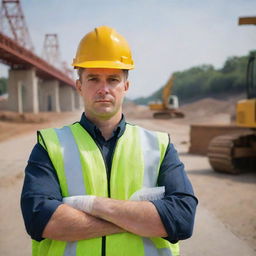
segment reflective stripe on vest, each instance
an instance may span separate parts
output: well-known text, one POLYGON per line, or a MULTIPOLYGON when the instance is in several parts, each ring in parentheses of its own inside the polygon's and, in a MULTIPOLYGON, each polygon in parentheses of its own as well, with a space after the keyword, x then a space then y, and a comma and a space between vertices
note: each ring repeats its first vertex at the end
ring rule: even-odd
POLYGON ((144 250, 145 256, 173 256, 173 255, 169 248, 156 248, 156 247, 152 241, 148 238, 143 238, 144 246, 144 250))
POLYGON ((55 129, 56 132, 58 136, 62 150, 64 163, 64 169, 67 182, 68 190, 69 194, 72 195, 86 195, 86 190, 85 186, 86 185, 81 182, 83 180, 82 173, 82 168, 81 164, 79 151, 77 145, 75 141, 72 133, 69 127, 66 126, 61 129, 55 129))
POLYGON ((160 153, 157 136, 153 133, 146 130, 142 128, 140 128, 141 144, 142 144, 144 163, 144 174, 143 187, 155 187, 157 183, 158 173, 158 167, 157 169, 160 159, 160 153))
MULTIPOLYGON (((160 162, 160 153, 157 135, 145 129, 141 128, 140 129, 140 133, 144 159, 144 174, 143 187, 155 187, 157 183, 158 174, 158 170, 159 169, 155 168, 160 162)), ((156 256, 161 255, 172 256, 172 255, 171 251, 167 248, 160 248, 159 250, 149 238, 143 238, 144 250, 146 256, 156 256)))
POLYGON ((67 242, 67 244, 65 248, 64 256, 76 256, 77 242, 67 242))
MULTIPOLYGON (((65 126, 61 129, 55 129, 59 139, 61 148, 62 148, 63 152, 64 168, 65 174, 67 181, 68 191, 70 195, 86 195, 86 191, 85 184, 83 184, 82 170, 79 151, 70 128, 65 126)), ((77 242, 67 242, 65 249, 64 256, 76 256, 77 242)))
MULTIPOLYGON (((107 196, 107 186, 106 169, 102 155, 96 144, 88 133, 77 123, 68 127, 64 127, 60 129, 49 129, 41 131, 47 150, 55 168, 59 179, 63 196, 68 196, 86 194, 93 194, 99 196, 107 196), (60 159, 60 156, 56 156, 57 151, 62 154, 63 167, 64 171, 60 171, 56 168, 60 164, 53 159, 60 159), (57 140, 54 151, 51 150, 52 146, 48 135, 56 140, 51 131, 57 134, 57 140)), ((111 172, 110 189, 112 198, 127 200, 136 191, 144 187, 155 187, 157 182, 159 168, 168 144, 168 136, 162 133, 150 132, 142 128, 126 124, 125 132, 118 141, 116 147, 113 158, 111 172)), ((178 245, 172 245, 162 238, 144 238, 128 233, 123 233, 106 237, 106 256, 125 255, 144 256, 168 256, 172 255, 170 248, 175 250, 175 255, 178 255, 178 245)), ((63 255, 67 256, 80 255, 87 255, 88 251, 93 256, 101 256, 101 238, 96 238, 66 244, 59 252, 55 254, 56 256, 63 255)))

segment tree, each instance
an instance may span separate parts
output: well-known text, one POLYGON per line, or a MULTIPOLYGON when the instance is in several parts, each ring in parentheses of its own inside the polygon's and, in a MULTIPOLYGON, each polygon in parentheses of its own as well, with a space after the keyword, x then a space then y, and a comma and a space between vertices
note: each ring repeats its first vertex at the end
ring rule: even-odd
POLYGON ((7 78, 0 78, 0 95, 7 93, 7 78))
MULTIPOLYGON (((248 58, 248 54, 247 56, 237 57, 238 56, 229 57, 224 64, 222 68, 216 69, 211 65, 203 65, 192 67, 188 69, 183 71, 179 71, 174 73, 175 80, 174 81, 174 85, 172 89, 172 94, 177 95, 180 101, 180 102, 189 101, 206 97, 217 97, 222 94, 231 93, 245 92, 245 84, 246 70, 248 58)), ((161 99, 160 96, 162 91, 162 87, 148 97, 142 98, 135 100, 136 103, 143 104, 148 104, 149 101, 155 101, 161 99)))

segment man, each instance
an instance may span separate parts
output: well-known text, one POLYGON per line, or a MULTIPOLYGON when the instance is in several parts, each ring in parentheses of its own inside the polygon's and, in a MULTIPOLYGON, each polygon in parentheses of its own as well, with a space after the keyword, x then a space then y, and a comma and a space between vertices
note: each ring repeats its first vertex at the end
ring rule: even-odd
POLYGON ((170 141, 168 134, 149 131, 126 122, 122 112, 122 103, 129 86, 128 71, 134 67, 129 47, 125 39, 112 28, 101 26, 87 34, 80 42, 73 65, 78 70, 79 78, 76 82, 77 90, 84 100, 84 110, 80 122, 58 129, 47 129, 38 132, 38 141, 31 154, 25 172, 25 177, 21 200, 21 206, 26 228, 33 240, 33 255, 83 255, 98 256, 131 255, 136 256, 179 255, 178 241, 190 237, 192 233, 197 199, 194 197, 192 187, 184 171, 184 167, 178 158, 177 153, 170 141))

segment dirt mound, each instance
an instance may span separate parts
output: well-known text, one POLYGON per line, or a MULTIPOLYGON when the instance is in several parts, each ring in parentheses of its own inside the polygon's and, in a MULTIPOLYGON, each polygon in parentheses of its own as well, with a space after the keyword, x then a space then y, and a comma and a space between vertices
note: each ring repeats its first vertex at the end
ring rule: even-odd
POLYGON ((71 123, 76 121, 80 119, 81 113, 80 111, 68 112, 63 112, 59 113, 55 112, 41 112, 37 114, 29 113, 20 114, 15 112, 0 111, 0 141, 6 140, 10 138, 16 137, 29 132, 34 131, 45 128, 54 127, 55 123, 60 123, 60 127, 65 124, 64 120, 73 120, 66 123, 71 123))
MULTIPOLYGON (((185 114, 185 118, 181 119, 172 119, 172 122, 185 123, 185 124, 198 123, 216 123, 225 124, 229 123, 234 120, 235 114, 235 104, 239 98, 243 98, 240 96, 235 98, 231 97, 228 99, 219 100, 211 98, 205 98, 189 104, 184 105, 179 109, 185 114)), ((124 105, 124 111, 125 115, 129 118, 133 118, 152 119, 153 111, 149 110, 148 106, 142 105, 137 105, 133 102, 126 102, 124 105)))
POLYGON ((149 109, 148 106, 142 105, 138 105, 131 101, 128 101, 124 103, 123 108, 123 112, 127 118, 138 118, 147 119, 152 118, 152 113, 149 109))
POLYGON ((1 121, 5 121, 19 123, 41 123, 47 121, 47 120, 46 116, 38 115, 40 114, 26 113, 20 113, 8 111, 0 111, 0 119, 1 121))
POLYGON ((212 98, 206 98, 201 100, 200 100, 193 103, 182 106, 180 109, 188 114, 192 114, 197 116, 201 116, 211 114, 218 114, 222 113, 233 114, 235 110, 235 106, 228 101, 221 100, 217 100, 212 98))
POLYGON ((236 110, 236 103, 240 100, 245 98, 244 94, 236 95, 221 99, 205 98, 189 104, 183 105, 180 109, 184 112, 186 116, 185 121, 191 124, 201 123, 212 124, 226 124, 235 122, 236 110))

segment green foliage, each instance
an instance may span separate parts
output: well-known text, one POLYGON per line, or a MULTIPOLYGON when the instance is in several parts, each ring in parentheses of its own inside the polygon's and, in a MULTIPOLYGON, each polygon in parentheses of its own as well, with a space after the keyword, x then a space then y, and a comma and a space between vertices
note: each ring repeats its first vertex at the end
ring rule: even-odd
MULTIPOLYGON (((179 71, 174 73, 175 78, 172 93, 173 94, 178 96, 181 102, 190 101, 194 99, 198 99, 206 97, 218 97, 218 95, 240 93, 246 90, 245 84, 246 78, 246 71, 248 56, 236 57, 234 56, 227 59, 222 68, 216 69, 211 65, 204 65, 193 67, 189 69, 183 71, 179 71)), ((146 104, 150 101, 158 100, 161 99, 161 93, 163 86, 160 89, 148 97, 144 98, 139 98, 135 100, 136 103, 141 104, 146 104)))
POLYGON ((0 78, 0 95, 5 94, 7 91, 7 78, 0 78))

